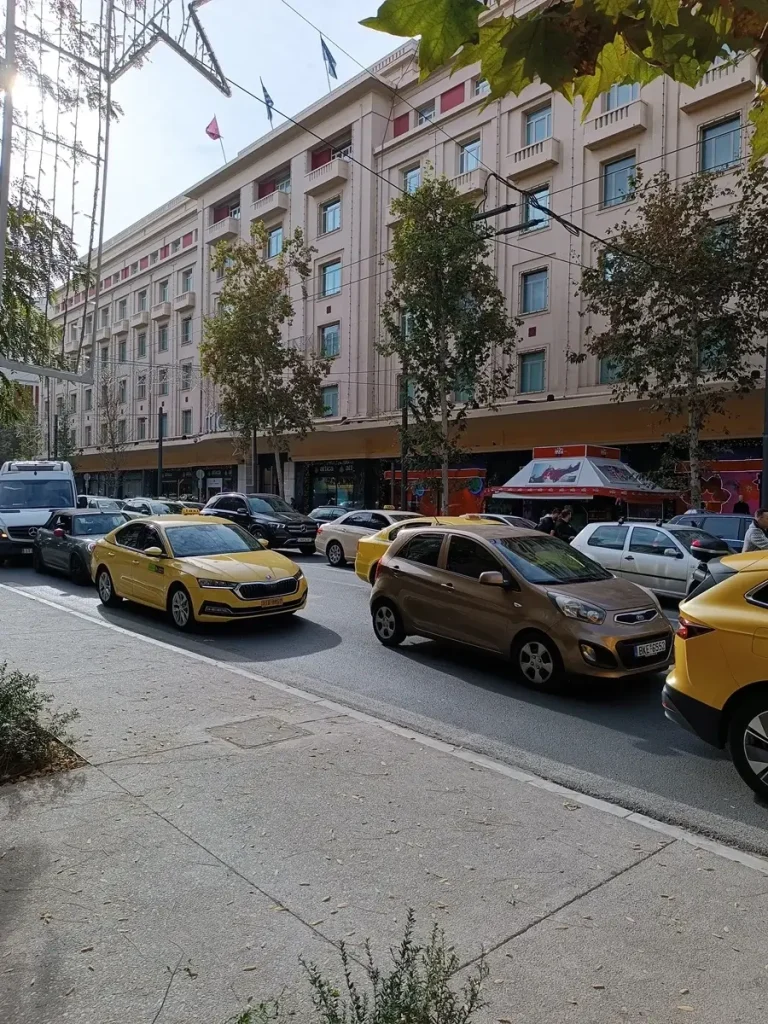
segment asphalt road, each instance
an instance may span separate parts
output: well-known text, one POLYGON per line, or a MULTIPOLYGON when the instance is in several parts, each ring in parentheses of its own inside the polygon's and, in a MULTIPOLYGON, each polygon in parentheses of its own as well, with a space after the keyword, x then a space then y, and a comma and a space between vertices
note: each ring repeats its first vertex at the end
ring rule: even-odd
POLYGON ((54 576, 37 577, 29 568, 0 569, 0 583, 127 628, 313 691, 449 741, 469 746, 572 787, 757 852, 768 853, 768 808, 757 800, 736 774, 727 755, 711 748, 665 719, 660 706, 661 675, 607 684, 578 684, 564 696, 535 693, 515 682, 503 662, 433 642, 411 639, 395 650, 382 648, 372 633, 368 608, 369 587, 358 580, 350 569, 331 569, 319 556, 298 557, 310 582, 310 599, 305 613, 283 623, 278 620, 209 628, 192 637, 179 635, 160 614, 128 605, 114 611, 101 607, 95 592, 54 576))

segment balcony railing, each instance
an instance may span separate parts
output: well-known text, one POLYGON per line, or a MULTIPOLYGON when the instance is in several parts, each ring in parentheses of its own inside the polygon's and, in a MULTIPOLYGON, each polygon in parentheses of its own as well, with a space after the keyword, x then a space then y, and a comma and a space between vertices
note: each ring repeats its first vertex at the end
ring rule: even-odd
POLYGON ((209 244, 214 244, 220 241, 239 237, 240 233, 240 222, 239 218, 227 217, 217 222, 209 224, 207 228, 206 238, 209 244))
POLYGON ((129 320, 126 318, 121 318, 114 321, 111 327, 111 334, 116 335, 129 332, 129 320))
POLYGON ((170 301, 161 301, 153 305, 151 311, 151 316, 153 320, 160 320, 169 318, 171 314, 171 305, 170 301))
POLYGON ((345 159, 337 158, 309 172, 305 177, 305 192, 311 195, 336 185, 340 185, 348 180, 349 164, 345 159))
POLYGON ((560 161, 560 154, 561 146, 558 139, 550 137, 517 150, 511 154, 511 166, 508 171, 509 177, 514 179, 521 178, 529 174, 557 165, 560 161))
POLYGON ((584 126, 584 134, 585 146, 590 149, 596 149, 645 131, 648 127, 649 117, 647 104, 640 98, 632 102, 615 108, 587 121, 584 126))
POLYGON ((466 195, 479 193, 483 193, 488 172, 482 168, 476 168, 470 171, 464 172, 450 179, 450 183, 462 194, 466 195))
POLYGON ((289 195, 279 190, 273 192, 254 201, 251 208, 251 214, 253 219, 262 218, 276 212, 286 211, 289 209, 290 201, 289 195))
POLYGON ((693 88, 682 85, 680 95, 680 106, 683 111, 690 113, 727 98, 755 91, 757 82, 757 61, 752 55, 746 55, 735 63, 730 61, 718 63, 707 71, 698 85, 693 88))
POLYGON ((133 314, 130 318, 130 326, 133 328, 140 328, 148 325, 149 321, 149 310, 142 310, 133 314))
POLYGON ((174 311, 179 312, 189 309, 194 308, 196 304, 196 292, 191 290, 182 293, 174 298, 173 303, 174 311))

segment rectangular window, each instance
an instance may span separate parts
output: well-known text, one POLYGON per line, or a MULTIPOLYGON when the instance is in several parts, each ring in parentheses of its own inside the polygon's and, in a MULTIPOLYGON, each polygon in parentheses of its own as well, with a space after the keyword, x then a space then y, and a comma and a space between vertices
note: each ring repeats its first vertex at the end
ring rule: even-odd
POLYGON ((479 139, 460 145, 459 156, 459 173, 466 173, 474 170, 478 168, 480 164, 481 144, 479 139))
POLYGON ((124 378, 119 381, 118 386, 118 402, 122 404, 126 402, 127 394, 127 382, 125 378, 124 378))
POLYGON ((541 392, 545 390, 545 353, 541 351, 520 354, 518 364, 518 376, 519 384, 518 393, 530 393, 541 392))
POLYGON ((342 263, 338 260, 326 265, 321 268, 322 290, 322 295, 326 297, 334 294, 338 294, 341 290, 342 263))
POLYGON ((125 319, 127 314, 127 299, 122 299, 118 301, 117 309, 118 311, 117 315, 119 320, 125 319))
POLYGON ((417 109, 417 124, 422 125, 426 123, 434 121, 435 115, 435 103, 434 100, 417 109))
POLYGON ((525 145, 529 146, 542 141, 550 137, 552 132, 551 103, 525 114, 525 145))
POLYGON ((84 445, 87 447, 91 446, 92 442, 92 428, 89 424, 84 427, 84 445))
POLYGON ((267 243, 267 255, 270 259, 278 256, 282 252, 283 246, 283 228, 280 226, 269 231, 267 243))
POLYGON ((101 363, 102 366, 106 366, 108 364, 109 356, 109 350, 107 346, 103 346, 100 351, 101 363))
POLYGON ((86 372, 90 371, 92 362, 90 353, 89 351, 84 353, 84 369, 86 372))
POLYGON ((193 271, 190 269, 183 271, 181 278, 181 292, 186 293, 193 290, 193 271))
POLYGON ((616 363, 606 358, 602 358, 599 362, 599 383, 602 385, 612 384, 620 379, 620 369, 616 363))
POLYGON ((544 185, 526 194, 523 201, 522 214, 523 223, 532 223, 525 230, 529 232, 549 227, 550 219, 548 214, 550 199, 550 190, 549 185, 544 185))
POLYGON ((147 290, 142 290, 137 293, 136 302, 136 311, 145 311, 147 308, 147 290))
POLYGON ((105 327, 109 326, 109 307, 105 305, 100 311, 100 326, 105 327))
POLYGON ((604 164, 602 170, 602 181, 603 207, 609 207, 626 202, 634 197, 634 181, 636 170, 636 159, 634 153, 632 155, 604 164))
POLYGON ((147 392, 146 383, 146 374, 141 374, 137 376, 136 397, 137 400, 145 400, 147 392))
POLYGON ((168 328, 166 324, 162 326, 158 327, 158 351, 168 351, 168 328))
POLYGON ((332 159, 344 159, 350 156, 352 152, 352 144, 351 139, 347 138, 332 147, 331 156, 332 159))
POLYGON ((150 258, 150 263, 153 265, 158 262, 159 254, 158 250, 156 250, 151 253, 150 258))
POLYGON ((421 167, 417 166, 408 169, 403 172, 403 187, 406 192, 411 193, 415 192, 421 186, 421 167))
POLYGON ((56 411, 58 415, 62 415, 64 407, 64 400, 63 396, 58 396, 56 400, 56 411))
POLYGON ((287 194, 291 194, 291 180, 289 176, 284 177, 276 183, 276 190, 283 193, 287 194))
POLYGON ((169 283, 167 279, 158 283, 158 302, 164 302, 168 301, 169 297, 169 283))
POLYGON ((181 390, 189 390, 192 385, 192 363, 185 363, 181 365, 181 390))
POLYGON ((701 133, 701 171, 722 171, 737 164, 740 160, 741 138, 741 126, 739 116, 702 128, 701 133))
POLYGON ((127 359, 127 342, 124 340, 120 340, 118 347, 118 361, 121 363, 125 363, 127 359))
POLYGON ((490 91, 490 84, 486 79, 479 77, 474 80, 473 87, 473 95, 478 96, 487 95, 490 91))
POLYGON ((532 313, 546 310, 548 305, 548 269, 542 269, 521 274, 521 296, 520 307, 521 313, 532 313))
POLYGON ((77 412, 77 393, 71 393, 69 397, 69 412, 73 414, 77 412))
POLYGON ((322 358, 332 358, 337 357, 340 353, 340 323, 336 323, 320 327, 320 353, 322 358))
POLYGON ((192 343, 192 317, 186 317, 181 320, 181 345, 192 343))
POLYGON ((180 249, 181 245, 181 239, 175 239, 171 244, 171 251, 174 253, 180 249))
POLYGON ((86 317, 85 324, 85 332, 86 336, 91 335, 93 328, 93 317, 91 313, 86 317))
POLYGON ((407 385, 407 395, 406 390, 405 379, 402 375, 398 375, 397 382, 398 409, 403 409, 407 402, 410 405, 413 401, 415 394, 415 387, 413 380, 408 380, 407 385))
POLYGON ((338 229, 341 227, 341 200, 337 198, 326 203, 321 206, 321 233, 325 234, 338 229))
POLYGON ((338 416, 339 405, 338 400, 338 385, 321 388, 321 396, 323 408, 323 416, 328 417, 334 417, 338 416))
POLYGON ((126 421, 123 419, 117 421, 117 439, 118 443, 126 441, 127 434, 126 429, 126 421))
POLYGON ((159 418, 159 424, 160 436, 165 439, 168 435, 168 413, 162 412, 159 418))
POLYGON ((145 358, 147 354, 147 337, 146 332, 140 332, 137 337, 137 354, 138 358, 145 358))
POLYGON ((639 83, 628 83, 619 85, 614 83, 604 95, 604 110, 607 112, 628 104, 638 99, 640 94, 640 87, 639 83))
POLYGON ((74 322, 70 324, 70 338, 73 342, 78 340, 78 322, 74 322))
POLYGON ((193 431, 192 426, 192 409, 183 409, 181 416, 181 431, 183 435, 191 435, 193 431))
POLYGON ((147 435, 147 417, 139 417, 137 420, 137 439, 142 440, 146 439, 147 435))
POLYGON ((160 368, 158 372, 158 393, 161 395, 168 395, 169 392, 168 387, 168 372, 167 368, 160 368))
POLYGON ((86 411, 91 411, 93 406, 93 398, 92 389, 87 389, 84 393, 84 407, 86 411))

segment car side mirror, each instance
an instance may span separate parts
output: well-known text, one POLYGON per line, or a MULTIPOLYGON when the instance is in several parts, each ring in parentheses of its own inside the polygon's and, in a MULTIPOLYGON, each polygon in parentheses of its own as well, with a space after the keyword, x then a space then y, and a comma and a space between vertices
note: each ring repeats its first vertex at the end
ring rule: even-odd
POLYGON ((258 545, 263 549, 269 549, 269 543, 267 539, 263 538, 258 538, 257 541, 258 545))
POLYGON ((144 554, 149 557, 158 558, 162 558, 166 557, 165 554, 160 547, 156 546, 152 546, 144 550, 144 554))
POLYGON ((507 587, 507 582, 501 571, 486 571, 481 573, 478 579, 479 584, 498 587, 507 587))
POLYGON ((678 558, 683 557, 681 552, 674 548, 670 548, 663 549, 663 555, 666 557, 678 558))
POLYGON ((57 538, 62 538, 66 536, 65 530, 59 527, 53 531, 53 536, 57 538))

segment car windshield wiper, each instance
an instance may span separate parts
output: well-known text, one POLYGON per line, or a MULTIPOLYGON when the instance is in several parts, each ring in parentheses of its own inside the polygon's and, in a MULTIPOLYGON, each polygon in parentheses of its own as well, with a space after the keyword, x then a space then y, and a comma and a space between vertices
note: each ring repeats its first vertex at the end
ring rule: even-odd
POLYGON ((606 580, 611 578, 610 575, 606 576, 599 576, 590 575, 586 576, 573 577, 566 579, 554 579, 547 585, 560 585, 575 584, 589 582, 596 582, 606 580))

